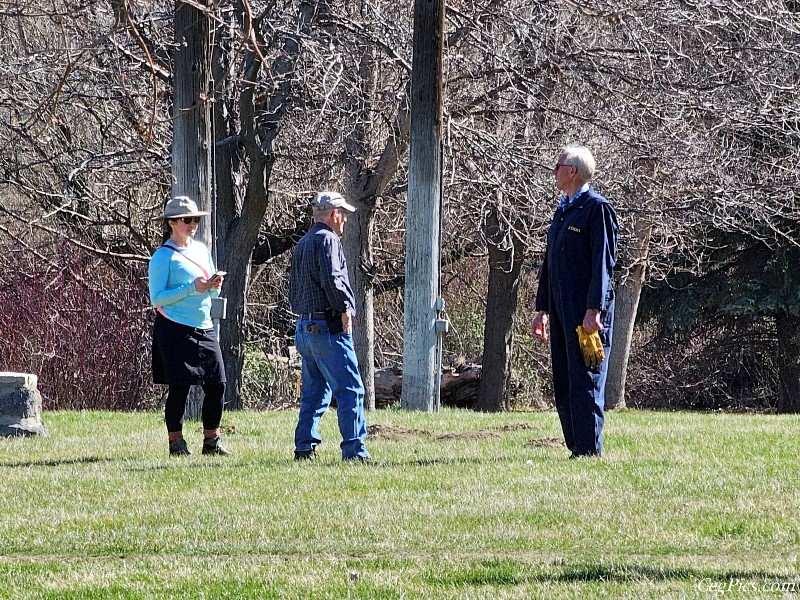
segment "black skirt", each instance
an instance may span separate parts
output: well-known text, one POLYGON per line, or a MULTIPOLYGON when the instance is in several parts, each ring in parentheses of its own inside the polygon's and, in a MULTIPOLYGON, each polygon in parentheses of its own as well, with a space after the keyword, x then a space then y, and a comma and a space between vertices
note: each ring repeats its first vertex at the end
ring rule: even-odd
POLYGON ((154 322, 152 358, 153 382, 157 384, 178 385, 198 385, 216 383, 226 383, 225 373, 220 345, 214 329, 200 329, 187 326, 170 320, 158 313, 154 322))

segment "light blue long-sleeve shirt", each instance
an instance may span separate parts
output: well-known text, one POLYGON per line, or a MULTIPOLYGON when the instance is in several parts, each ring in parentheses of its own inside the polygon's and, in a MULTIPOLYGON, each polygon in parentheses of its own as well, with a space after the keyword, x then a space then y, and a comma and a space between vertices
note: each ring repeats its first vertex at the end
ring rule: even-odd
POLYGON ((167 247, 159 247, 151 258, 149 265, 149 285, 150 299, 153 306, 161 309, 166 317, 176 322, 195 328, 208 329, 214 327, 210 315, 212 297, 219 297, 219 290, 214 289, 201 293, 196 290, 194 282, 197 277, 210 277, 215 271, 211 255, 206 245, 191 239, 188 248, 179 248, 167 242, 167 247), (206 269, 205 274, 200 266, 206 269))

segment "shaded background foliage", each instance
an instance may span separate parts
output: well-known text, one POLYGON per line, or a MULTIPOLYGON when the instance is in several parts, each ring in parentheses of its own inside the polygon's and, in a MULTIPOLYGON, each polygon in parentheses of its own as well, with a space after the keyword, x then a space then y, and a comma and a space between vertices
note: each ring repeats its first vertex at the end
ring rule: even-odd
MULTIPOLYGON (((572 142, 588 143, 599 161, 595 186, 616 204, 621 224, 619 284, 629 281, 642 266, 646 285, 632 343, 627 395, 631 406, 775 409, 781 394, 780 367, 786 355, 778 333, 798 326, 797 224, 800 151, 799 61, 800 21, 795 2, 600 0, 581 7, 556 1, 483 0, 449 3, 445 57, 444 249, 461 258, 444 266, 443 285, 453 329, 444 344, 449 362, 481 360, 488 274, 486 216, 494 209, 526 248, 519 307, 514 322, 514 404, 539 407, 550 402, 549 352, 527 335, 546 227, 558 197, 549 171, 560 146, 572 142), (648 231, 649 253, 640 252, 636 231, 648 231)), ((10 348, 0 366, 39 373, 48 408, 81 406, 149 407, 159 394, 149 383, 149 316, 143 271, 160 235, 151 221, 169 192, 174 2, 155 0, 95 2, 68 0, 0 8, 0 269, 14 274, 13 293, 3 298, 0 347, 10 348), (59 345, 55 333, 78 342, 73 352, 59 345), (83 390, 67 380, 80 371, 83 390)), ((371 272, 376 286, 376 365, 385 368, 402 362, 403 292, 397 281, 404 269, 406 169, 402 146, 411 58, 411 2, 222 2, 213 9, 218 60, 215 87, 227 137, 217 151, 230 150, 234 198, 243 204, 251 159, 239 143, 248 109, 255 113, 256 141, 278 126, 271 157, 275 160, 247 291, 244 406, 289 405, 296 386, 286 366, 292 322, 286 299, 287 254, 281 250, 309 224, 304 202, 316 188, 356 189, 374 173, 383 148, 398 140, 400 159, 375 201, 371 272), (291 70, 262 68, 250 78, 256 37, 265 64, 286 65, 286 39, 301 48, 291 70), (293 86, 281 122, 273 124, 275 92, 289 80, 293 86), (298 12, 314 7, 312 23, 298 26, 298 12)))

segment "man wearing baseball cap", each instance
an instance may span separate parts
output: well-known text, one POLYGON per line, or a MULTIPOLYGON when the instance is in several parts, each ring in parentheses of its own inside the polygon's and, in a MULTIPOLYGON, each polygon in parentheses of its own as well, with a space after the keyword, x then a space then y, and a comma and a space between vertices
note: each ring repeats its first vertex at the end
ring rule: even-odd
POLYGON ((290 272, 289 297, 292 309, 297 315, 295 344, 302 357, 302 382, 299 417, 295 433, 295 460, 307 460, 316 458, 316 447, 323 442, 319 430, 320 420, 329 407, 332 397, 336 398, 339 429, 342 437, 341 447, 342 459, 346 461, 367 461, 371 458, 364 444, 367 434, 363 403, 364 390, 353 345, 352 332, 352 319, 355 314, 355 299, 351 288, 341 239, 348 214, 357 210, 337 192, 325 191, 316 194, 310 202, 315 224, 294 248, 290 272))

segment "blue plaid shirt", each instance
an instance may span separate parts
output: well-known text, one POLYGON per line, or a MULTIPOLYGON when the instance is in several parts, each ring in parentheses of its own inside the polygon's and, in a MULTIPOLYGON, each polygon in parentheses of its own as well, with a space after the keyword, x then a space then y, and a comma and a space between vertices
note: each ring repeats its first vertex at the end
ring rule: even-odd
POLYGON ((349 283, 349 277, 343 249, 339 236, 329 227, 322 223, 315 223, 294 248, 290 270, 289 297, 292 310, 297 314, 325 311, 330 308, 335 315, 348 310, 355 315, 355 299, 349 283))

